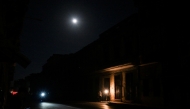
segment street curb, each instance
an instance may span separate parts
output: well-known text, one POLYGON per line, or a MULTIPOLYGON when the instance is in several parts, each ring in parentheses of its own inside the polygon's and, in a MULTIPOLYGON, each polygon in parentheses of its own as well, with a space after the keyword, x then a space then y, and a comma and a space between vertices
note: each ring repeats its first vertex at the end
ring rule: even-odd
POLYGON ((167 109, 163 107, 149 106, 140 104, 128 103, 120 103, 108 102, 107 105, 112 106, 130 106, 139 107, 148 108, 161 109, 167 109))

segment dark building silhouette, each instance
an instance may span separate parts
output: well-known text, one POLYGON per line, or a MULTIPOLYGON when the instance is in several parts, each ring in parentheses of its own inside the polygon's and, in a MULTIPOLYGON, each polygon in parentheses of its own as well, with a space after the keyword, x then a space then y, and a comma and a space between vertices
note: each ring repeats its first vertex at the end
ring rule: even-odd
POLYGON ((0 93, 4 96, 0 96, 4 98, 4 99, 1 98, 0 104, 2 105, 4 102, 4 104, 3 108, 7 109, 9 105, 9 99, 8 94, 9 96, 10 83, 13 79, 14 75, 14 70, 16 63, 20 64, 21 66, 25 68, 29 65, 30 61, 30 60, 25 57, 19 50, 20 45, 19 38, 22 28, 22 26, 25 14, 27 10, 28 0, 23 1, 21 0, 13 0, 15 1, 9 0, 2 0, 4 1, 0 1, 0 86, 2 90, 0 93))
MULTIPOLYGON (((158 44, 160 45, 160 52, 158 52, 159 57, 158 59, 162 66, 162 71, 163 75, 162 75, 164 95, 164 101, 165 105, 172 106, 176 107, 188 104, 189 100, 189 87, 184 84, 189 84, 189 80, 187 79, 189 62, 188 62, 190 58, 189 53, 189 41, 187 35, 189 34, 186 29, 188 20, 186 7, 187 7, 185 2, 178 2, 176 1, 172 2, 168 2, 161 0, 151 1, 151 2, 147 0, 143 1, 139 0, 134 0, 136 4, 136 5, 139 9, 139 14, 143 19, 141 20, 147 24, 145 25, 150 24, 161 29, 155 29, 159 35, 160 40, 158 44)), ((151 28, 149 30, 154 31, 151 28)))
POLYGON ((74 54, 67 54, 63 55, 59 54, 54 54, 54 55, 50 57, 47 61, 47 62, 43 67, 42 73, 43 77, 42 76, 44 82, 44 86, 49 89, 52 95, 52 99, 70 100, 74 100, 79 99, 79 97, 75 97, 77 94, 78 96, 81 94, 78 94, 80 90, 79 91, 76 84, 77 82, 80 86, 80 81, 78 81, 79 76, 82 76, 79 71, 79 67, 76 65, 78 64, 75 58, 74 54))
POLYGON ((85 47, 81 50, 76 53, 78 59, 84 62, 80 65, 84 68, 84 73, 91 74, 91 80, 95 80, 95 84, 100 84, 95 86, 96 91, 103 91, 103 99, 106 100, 106 96, 109 96, 110 101, 135 102, 149 105, 153 105, 157 106, 164 105, 163 96, 163 87, 161 83, 162 79, 161 78, 162 73, 161 70, 161 66, 159 60, 159 53, 161 49, 159 45, 159 37, 157 37, 160 33, 155 30, 160 29, 153 25, 151 29, 143 25, 141 21, 139 20, 140 18, 137 13, 117 24, 100 35, 100 38, 85 47), (104 94, 104 90, 109 90, 109 95, 104 94))

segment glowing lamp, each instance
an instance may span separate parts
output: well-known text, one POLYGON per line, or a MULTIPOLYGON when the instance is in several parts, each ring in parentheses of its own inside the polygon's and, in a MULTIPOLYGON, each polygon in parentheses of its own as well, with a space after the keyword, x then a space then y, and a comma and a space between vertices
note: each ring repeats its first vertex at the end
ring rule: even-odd
POLYGON ((43 91, 41 94, 41 97, 44 97, 46 95, 43 91))
POLYGON ((103 92, 106 94, 108 94, 108 90, 107 89, 103 92))

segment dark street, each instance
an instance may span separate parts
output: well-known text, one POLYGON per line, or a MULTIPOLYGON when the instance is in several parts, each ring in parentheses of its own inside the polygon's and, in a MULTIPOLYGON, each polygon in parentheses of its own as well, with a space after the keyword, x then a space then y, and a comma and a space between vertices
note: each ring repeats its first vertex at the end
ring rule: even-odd
POLYGON ((190 55, 190 44, 188 26, 187 3, 180 1, 173 1, 167 2, 164 0, 1 0, 0 5, 0 109, 157 109, 165 108, 170 109, 190 109, 190 81, 189 77, 190 55))
POLYGON ((137 108, 142 109, 142 108, 145 109, 152 109, 147 107, 146 108, 141 106, 128 105, 124 104, 115 104, 110 105, 106 102, 80 102, 76 103, 72 102, 68 103, 60 103, 46 102, 43 102, 39 103, 33 103, 30 108, 31 109, 127 109, 125 108, 130 109, 139 109, 137 108))
POLYGON ((116 108, 111 108, 113 107, 107 105, 106 102, 88 102, 72 103, 60 103, 46 102, 43 102, 39 103, 33 103, 30 108, 31 109, 114 109, 116 108))
POLYGON ((33 103, 30 108, 31 109, 78 109, 80 108, 70 106, 68 105, 54 103, 48 102, 43 102, 39 103, 33 103))

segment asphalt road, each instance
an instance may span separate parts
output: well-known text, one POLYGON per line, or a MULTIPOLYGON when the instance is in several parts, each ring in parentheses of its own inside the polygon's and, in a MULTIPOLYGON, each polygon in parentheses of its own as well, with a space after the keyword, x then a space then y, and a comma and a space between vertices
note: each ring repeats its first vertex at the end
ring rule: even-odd
POLYGON ((32 103, 30 109, 118 109, 108 105, 107 104, 106 102, 88 102, 72 103, 58 103, 47 102, 43 102, 39 103, 32 103))
POLYGON ((136 105, 132 105, 120 104, 109 104, 106 102, 62 102, 58 103, 48 102, 41 102, 37 103, 32 103, 30 109, 163 109, 161 108, 145 107, 136 105))
POLYGON ((31 109, 81 109, 79 108, 75 107, 63 104, 54 103, 46 102, 43 102, 39 103, 33 103, 30 108, 31 109))

